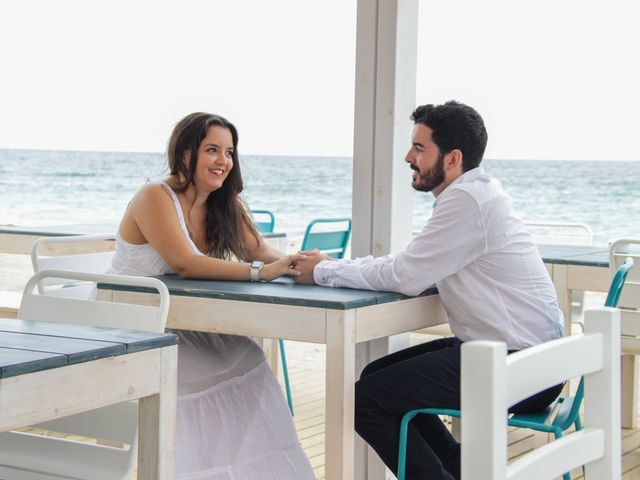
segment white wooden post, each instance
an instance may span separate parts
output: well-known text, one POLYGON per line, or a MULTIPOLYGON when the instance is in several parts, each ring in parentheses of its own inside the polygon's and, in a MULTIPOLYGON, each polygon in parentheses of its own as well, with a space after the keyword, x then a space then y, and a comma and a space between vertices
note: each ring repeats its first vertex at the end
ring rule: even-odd
POLYGON ((603 334, 603 369, 585 377, 584 418, 585 427, 602 428, 605 432, 605 452, 602 458, 585 466, 585 478, 621 479, 621 411, 619 394, 620 390, 620 312, 616 309, 604 307, 585 311, 585 333, 599 332, 603 334))
MULTIPOLYGON (((409 170, 403 159, 409 147, 412 125, 409 116, 415 107, 417 38, 418 0, 358 0, 357 21, 353 170, 352 241, 351 253, 353 258, 373 254, 377 256, 401 250, 410 241, 412 218, 412 195, 409 170)), ((409 345, 408 333, 393 339, 385 339, 358 345, 356 375, 370 361, 389 352, 409 345)), ((359 440, 356 449, 356 479, 379 480, 386 476, 382 463, 371 449, 370 462, 365 444, 359 440)))
POLYGON ((462 479, 472 479, 485 480, 506 478, 507 454, 507 433, 506 384, 507 380, 506 345, 501 342, 478 341, 463 344, 462 349, 461 378, 461 410, 464 415, 461 424, 462 436, 461 449, 472 448, 474 454, 463 456, 461 475, 462 479))

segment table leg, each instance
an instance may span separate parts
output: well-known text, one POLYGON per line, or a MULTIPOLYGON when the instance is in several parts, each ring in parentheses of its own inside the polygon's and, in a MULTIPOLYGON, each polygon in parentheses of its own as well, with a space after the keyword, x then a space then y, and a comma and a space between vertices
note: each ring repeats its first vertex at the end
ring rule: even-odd
POLYGON ((553 270, 553 282, 557 295, 559 307, 564 316, 564 322, 565 336, 571 336, 571 331, 572 298, 572 292, 569 288, 568 283, 568 269, 567 265, 554 265, 553 270))
POLYGON ((160 389, 159 393, 139 400, 138 480, 175 480, 176 469, 175 460, 177 389, 177 346, 163 348, 161 354, 160 389))
POLYGON ((351 480, 354 476, 354 393, 355 371, 355 310, 328 310, 326 320, 326 368, 325 455, 325 473, 327 480, 351 480))
POLYGON ((621 355, 621 415, 622 419, 621 424, 623 428, 637 428, 637 422, 638 408, 637 406, 638 398, 637 394, 638 390, 638 377, 637 373, 638 359, 637 355, 621 355))

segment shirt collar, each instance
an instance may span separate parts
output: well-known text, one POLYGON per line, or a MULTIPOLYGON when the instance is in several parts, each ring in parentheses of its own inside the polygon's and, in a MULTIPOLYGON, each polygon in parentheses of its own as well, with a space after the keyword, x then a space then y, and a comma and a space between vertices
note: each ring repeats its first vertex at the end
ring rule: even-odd
POLYGON ((468 171, 463 173, 455 180, 445 188, 437 198, 435 198, 433 206, 435 207, 437 203, 439 198, 444 194, 453 186, 457 184, 469 182, 474 181, 481 176, 484 175, 484 170, 482 166, 479 166, 468 171))

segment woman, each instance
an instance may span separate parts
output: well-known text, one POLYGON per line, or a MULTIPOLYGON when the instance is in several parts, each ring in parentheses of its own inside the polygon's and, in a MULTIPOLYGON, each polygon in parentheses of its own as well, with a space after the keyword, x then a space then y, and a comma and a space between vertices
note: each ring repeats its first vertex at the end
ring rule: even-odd
MULTIPOLYGON (((137 275, 155 275, 176 273, 185 278, 232 280, 272 280, 283 275, 297 275, 298 271, 293 268, 300 255, 286 256, 266 245, 258 233, 239 195, 243 188, 237 149, 238 135, 234 126, 224 118, 206 113, 192 113, 179 122, 174 129, 168 145, 170 176, 161 183, 147 184, 133 197, 120 224, 111 271, 118 274, 137 275)), ((300 444, 282 392, 258 345, 246 337, 176 330, 179 337, 178 364, 177 472, 181 479, 248 480, 252 479, 295 480, 315 478, 300 444)))

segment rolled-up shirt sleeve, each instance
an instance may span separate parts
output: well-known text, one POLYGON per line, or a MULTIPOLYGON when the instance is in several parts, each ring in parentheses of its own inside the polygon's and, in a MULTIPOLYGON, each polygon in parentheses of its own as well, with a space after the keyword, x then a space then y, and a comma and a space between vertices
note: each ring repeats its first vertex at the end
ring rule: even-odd
POLYGON ((353 260, 323 261, 314 268, 314 280, 317 284, 326 286, 397 292, 407 295, 417 295, 442 279, 460 270, 472 262, 486 251, 486 236, 483 219, 478 205, 471 195, 461 189, 454 189, 438 199, 432 215, 422 232, 411 241, 405 250, 397 254, 391 254, 376 258, 369 256, 353 260))

